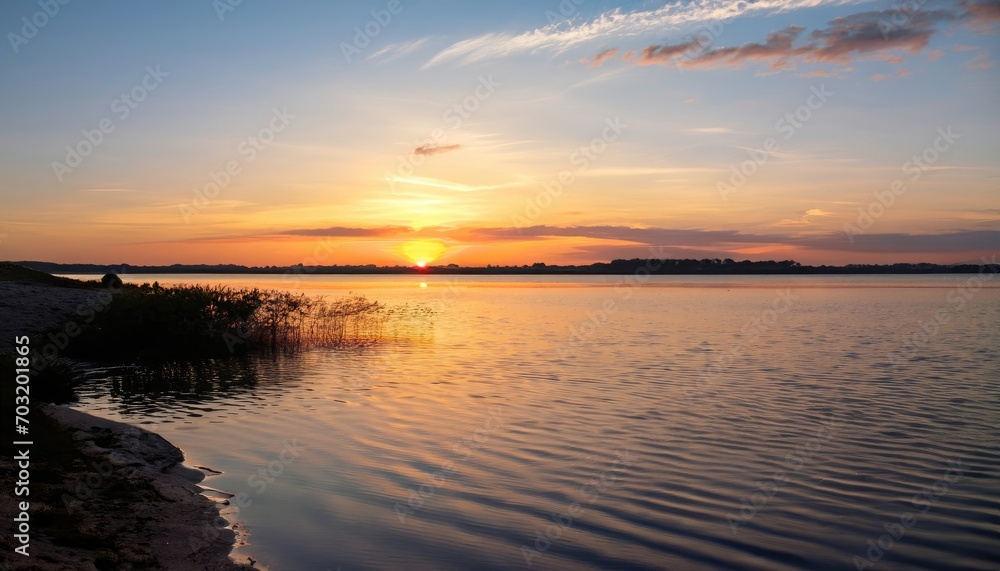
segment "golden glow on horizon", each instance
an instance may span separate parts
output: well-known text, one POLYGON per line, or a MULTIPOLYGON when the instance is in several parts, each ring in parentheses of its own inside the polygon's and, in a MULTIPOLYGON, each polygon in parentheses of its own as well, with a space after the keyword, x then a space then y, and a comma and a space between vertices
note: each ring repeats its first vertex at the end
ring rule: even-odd
POLYGON ((400 245, 398 251, 400 254, 412 263, 422 268, 428 264, 439 258, 449 250, 448 246, 439 240, 433 240, 422 239, 406 242, 400 245))

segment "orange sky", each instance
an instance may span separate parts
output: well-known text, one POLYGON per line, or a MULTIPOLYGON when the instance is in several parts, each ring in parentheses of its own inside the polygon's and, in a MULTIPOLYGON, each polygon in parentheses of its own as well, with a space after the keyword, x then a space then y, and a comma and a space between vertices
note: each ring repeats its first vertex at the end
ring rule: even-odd
POLYGON ((964 262, 995 254, 1000 240, 1000 117, 996 105, 1000 92, 1000 13, 991 2, 960 1, 903 16, 874 1, 769 0, 764 2, 622 5, 613 18, 596 6, 580 6, 573 18, 547 25, 533 2, 513 2, 502 25, 484 9, 460 5, 463 21, 453 23, 444 7, 413 10, 355 54, 330 34, 366 17, 362 5, 318 4, 308 18, 265 7, 241 7, 237 24, 206 19, 184 7, 138 7, 65 10, 37 37, 0 55, 0 64, 15 81, 2 84, 0 259, 113 264, 232 263, 251 265, 326 264, 487 264, 580 263, 646 256, 798 260, 804 263, 964 262), (163 28, 147 29, 153 10, 163 28), (887 33, 879 22, 896 22, 887 33))

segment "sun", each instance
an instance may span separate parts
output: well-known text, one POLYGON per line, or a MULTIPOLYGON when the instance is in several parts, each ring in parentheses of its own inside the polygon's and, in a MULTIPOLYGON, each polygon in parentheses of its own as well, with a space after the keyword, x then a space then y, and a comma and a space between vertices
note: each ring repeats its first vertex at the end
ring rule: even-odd
POLYGON ((400 255, 418 267, 423 268, 434 261, 439 258, 448 251, 448 246, 440 240, 428 239, 420 239, 406 242, 405 242, 396 247, 395 251, 400 255))

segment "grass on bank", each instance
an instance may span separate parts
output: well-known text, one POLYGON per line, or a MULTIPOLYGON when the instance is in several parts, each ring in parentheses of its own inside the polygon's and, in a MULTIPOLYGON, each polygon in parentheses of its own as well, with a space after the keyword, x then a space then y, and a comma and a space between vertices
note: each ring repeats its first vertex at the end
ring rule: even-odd
POLYGON ((93 321, 69 347, 66 354, 88 359, 117 360, 150 357, 185 358, 218 357, 255 351, 267 352, 292 351, 315 346, 337 347, 367 345, 378 341, 381 337, 387 313, 384 305, 356 295, 330 301, 284 291, 220 286, 190 285, 164 287, 154 284, 126 285, 111 296, 110 302, 97 313, 93 321))

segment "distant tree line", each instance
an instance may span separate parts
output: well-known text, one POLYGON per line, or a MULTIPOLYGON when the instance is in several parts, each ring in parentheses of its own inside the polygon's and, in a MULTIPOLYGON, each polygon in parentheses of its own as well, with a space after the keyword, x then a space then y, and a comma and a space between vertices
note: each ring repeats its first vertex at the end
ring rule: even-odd
MULTIPOLYGON (((109 265, 91 264, 65 264, 31 261, 13 262, 18 265, 54 274, 100 274, 111 272, 123 275, 136 274, 374 274, 441 274, 500 275, 504 274, 549 275, 628 274, 655 268, 651 273, 659 275, 689 275, 706 274, 717 275, 794 274, 904 274, 977 273, 984 265, 971 263, 951 265, 924 263, 862 264, 808 266, 792 260, 738 261, 731 259, 669 259, 657 260, 634 258, 582 265, 551 265, 540 262, 529 265, 488 265, 482 267, 451 264, 421 268, 409 266, 344 265, 304 266, 300 264, 289 266, 247 266, 230 264, 212 265, 204 264, 194 265, 142 266, 126 264, 109 265)), ((997 264, 986 264, 994 272, 1000 271, 997 264)))

